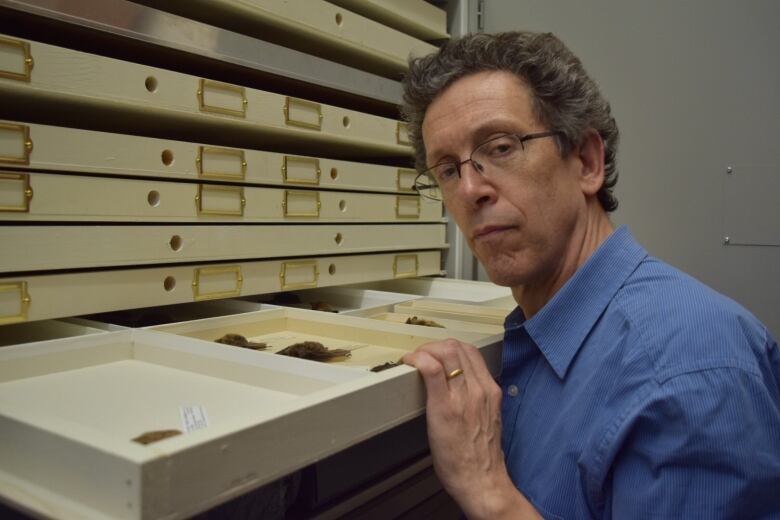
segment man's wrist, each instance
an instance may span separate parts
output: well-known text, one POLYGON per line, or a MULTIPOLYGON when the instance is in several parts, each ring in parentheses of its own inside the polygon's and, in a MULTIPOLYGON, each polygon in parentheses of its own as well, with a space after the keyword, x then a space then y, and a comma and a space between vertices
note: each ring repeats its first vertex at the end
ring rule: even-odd
POLYGON ((542 517, 536 510, 530 502, 514 485, 506 473, 498 482, 494 482, 487 486, 481 487, 471 504, 463 504, 466 516, 471 520, 477 520, 488 519, 492 520, 509 519, 541 519, 542 517))

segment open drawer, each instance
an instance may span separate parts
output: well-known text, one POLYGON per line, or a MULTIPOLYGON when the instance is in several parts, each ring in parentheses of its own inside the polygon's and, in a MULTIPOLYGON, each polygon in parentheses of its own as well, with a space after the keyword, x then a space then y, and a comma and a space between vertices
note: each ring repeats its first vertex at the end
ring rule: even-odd
POLYGON ((405 302, 420 297, 416 295, 337 286, 271 294, 248 296, 242 299, 255 305, 254 310, 261 310, 257 305, 261 303, 340 313, 351 315, 364 315, 361 311, 369 309, 385 310, 390 309, 397 303, 405 302))
MULTIPOLYGON (((162 331, 132 330, 0 348, 0 495, 16 506, 42 516, 85 518, 184 518, 246 492, 421 414, 424 406, 423 383, 414 369, 402 365, 379 373, 368 372, 365 367, 388 354, 392 358, 427 341, 452 334, 444 330, 379 323, 359 318, 292 309, 277 309, 236 316, 214 318, 158 327, 162 331), (320 363, 209 342, 227 331, 254 337, 280 334, 303 335, 332 342, 366 343, 345 363, 320 363), (139 435, 158 430, 181 430, 180 434, 144 446, 132 440, 139 435)), ((494 370, 499 366, 500 338, 464 334, 464 339, 477 342, 494 370)))
MULTIPOLYGON (((326 363, 327 367, 344 367, 365 371, 382 364, 397 362, 401 356, 426 342, 452 337, 453 332, 442 329, 369 321, 359 317, 345 316, 293 308, 278 308, 245 314, 205 319, 153 327, 154 330, 210 341, 214 341, 228 334, 238 334, 253 342, 265 343, 267 347, 255 354, 265 356, 272 355, 294 344, 309 341, 318 342, 328 349, 348 350, 350 356, 326 363)), ((464 341, 475 343, 494 334, 463 331, 457 336, 464 341)), ((297 361, 320 365, 324 363, 300 359, 297 361)))
POLYGON ((436 318, 462 320, 462 321, 489 324, 501 327, 503 333, 503 325, 506 317, 511 310, 501 306, 491 306, 484 304, 467 303, 431 298, 422 298, 396 304, 393 312, 436 318))
POLYGON ((433 298, 456 300, 478 303, 486 303, 490 301, 500 302, 500 306, 511 310, 516 306, 509 288, 485 282, 437 277, 417 277, 407 279, 374 281, 351 285, 358 288, 413 294, 433 298))

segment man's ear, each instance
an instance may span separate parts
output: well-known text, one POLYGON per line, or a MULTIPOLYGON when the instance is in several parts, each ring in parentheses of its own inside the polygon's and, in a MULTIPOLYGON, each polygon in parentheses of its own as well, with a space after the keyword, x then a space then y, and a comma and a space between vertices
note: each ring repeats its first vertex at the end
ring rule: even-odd
POLYGON ((604 182, 605 173, 604 166, 604 143, 599 133, 594 129, 588 129, 583 136, 579 146, 575 151, 578 157, 581 166, 580 175, 580 184, 584 194, 594 196, 600 190, 604 182))

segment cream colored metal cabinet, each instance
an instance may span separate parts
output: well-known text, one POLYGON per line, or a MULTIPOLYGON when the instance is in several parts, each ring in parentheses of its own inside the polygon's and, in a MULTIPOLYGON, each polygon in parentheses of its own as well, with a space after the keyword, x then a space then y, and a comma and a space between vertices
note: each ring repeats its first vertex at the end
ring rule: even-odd
MULTIPOLYGON (((280 93, 212 80, 219 49, 190 63, 189 74, 118 60, 109 42, 101 57, 69 49, 65 36, 55 45, 0 35, 0 96, 3 100, 0 143, 0 335, 7 339, 0 351, 0 498, 42 518, 187 518, 423 414, 424 394, 419 375, 402 365, 377 373, 370 370, 428 341, 454 336, 479 345, 493 371, 498 367, 500 337, 482 323, 456 316, 439 318, 446 329, 406 324, 374 315, 377 319, 284 308, 248 312, 241 297, 280 292, 335 289, 350 284, 438 275, 446 245, 440 204, 426 205, 413 191, 414 170, 390 165, 410 164, 411 150, 406 126, 395 120, 280 93), (179 305, 175 323, 150 329, 110 330, 110 311, 179 305), (350 356, 327 364, 278 356, 279 349, 297 340, 318 340, 328 347, 349 349, 350 356), (254 352, 213 342, 227 331, 268 343, 267 352, 254 352), (182 433, 145 446, 132 440, 141 434, 171 429, 182 433), (97 314, 106 321, 85 322, 72 316, 97 314)), ((322 47, 391 76, 403 69, 409 53, 430 52, 432 46, 324 1, 226 0, 218 2, 179 2, 186 11, 214 9, 208 32, 168 15, 163 38, 144 41, 144 26, 134 26, 139 62, 176 31, 230 36, 217 27, 241 13, 243 28, 275 25, 322 47)), ((359 312, 415 301, 416 295, 354 294, 339 301, 359 312)), ((154 11, 132 3, 132 9, 153 27, 154 11)), ((310 79, 309 89, 335 88, 310 79)), ((129 38, 123 25, 111 41, 129 38)))

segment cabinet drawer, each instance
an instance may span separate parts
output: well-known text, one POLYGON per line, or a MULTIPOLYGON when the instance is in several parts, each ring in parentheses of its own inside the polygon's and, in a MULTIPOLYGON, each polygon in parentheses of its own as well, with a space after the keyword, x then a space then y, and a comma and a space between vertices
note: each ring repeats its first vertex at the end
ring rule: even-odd
POLYGON ((425 40, 438 40, 450 38, 447 32, 447 16, 446 11, 424 0, 328 0, 329 2, 418 38, 425 40))
POLYGON ((263 148, 305 155, 324 152, 328 155, 409 157, 411 153, 403 124, 398 121, 282 95, 223 83, 170 71, 71 50, 40 43, 3 38, 0 45, 11 56, 0 64, 0 93, 4 101, 0 116, 4 118, 111 130, 117 132, 142 133, 176 139, 211 142, 216 145, 253 147, 262 142, 263 148), (29 45, 29 58, 35 65, 13 79, 8 76, 24 68, 26 54, 4 41, 18 42, 21 46, 29 45))
POLYGON ((396 304, 393 312, 409 314, 421 314, 434 319, 445 318, 502 326, 509 309, 502 307, 496 307, 428 298, 422 298, 396 304))
POLYGON ((245 302, 254 305, 265 303, 277 305, 358 315, 360 311, 378 308, 382 310, 391 309, 394 304, 411 300, 420 296, 399 293, 395 293, 346 287, 329 287, 320 289, 310 289, 266 295, 257 295, 244 298, 245 302))
POLYGON ((513 301, 511 289, 486 282, 445 278, 424 278, 419 278, 399 280, 387 280, 358 284, 354 287, 411 294, 433 298, 444 299, 486 304, 494 302, 494 306, 512 309, 518 305, 513 301))
POLYGON ((440 274, 441 253, 437 251, 418 251, 414 252, 324 257, 308 257, 289 259, 201 265, 178 266, 31 275, 12 277, 6 274, 0 281, 0 325, 20 322, 155 306, 319 287, 343 285, 366 280, 379 280, 408 276, 440 274))
POLYGON ((252 259, 311 255, 314 250, 320 255, 369 253, 374 252, 445 248, 445 226, 441 224, 409 224, 402 226, 378 225, 299 225, 187 226, 156 225, 152 226, 124 225, 80 226, 0 226, 0 265, 5 272, 124 266, 179 262, 234 261, 252 259))
MULTIPOLYGON (((351 11, 321 0, 289 0, 282 2, 275 0, 175 0, 166 2, 164 8, 182 16, 198 19, 209 24, 253 36, 261 34, 265 40, 388 77, 398 77, 408 69, 407 59, 410 55, 421 56, 435 51, 437 47, 351 11)), ((141 0, 152 7, 159 8, 159 4, 151 0, 141 0)))
POLYGON ((176 141, 11 121, 0 121, 0 167, 49 171, 167 178, 234 183, 349 190, 392 192, 403 194, 414 194, 413 185, 417 173, 413 169, 298 155, 285 154, 248 149, 230 148, 176 141))
POLYGON ((239 185, 153 181, 38 173, 22 173, 0 170, 0 220, 41 221, 224 222, 251 223, 320 222, 368 223, 373 222, 442 222, 442 204, 416 195, 401 195, 252 187, 239 185))
MULTIPOLYGON (((268 346, 263 350, 253 351, 259 356, 272 355, 293 344, 308 341, 318 342, 329 349, 339 349, 349 351, 349 356, 325 363, 329 367, 346 367, 365 372, 378 365, 397 362, 401 356, 426 342, 450 337, 454 332, 443 329, 379 322, 352 316, 343 316, 309 310, 285 308, 267 310, 157 326, 154 330, 210 341, 214 341, 227 334, 238 334, 253 342, 262 342, 268 346)), ((460 339, 472 343, 496 334, 490 332, 466 331, 457 331, 460 339)), ((311 365, 324 364, 318 361, 298 360, 311 365)), ((227 344, 226 348, 241 349, 227 344)))
MULTIPOLYGON (((318 336, 326 341, 361 341, 365 348, 396 355, 443 335, 432 330, 410 335, 406 327, 294 309, 282 309, 245 315, 210 319, 159 328, 165 332, 137 330, 0 348, 0 390, 4 397, 0 406, 0 493, 4 499, 38 513, 84 518, 183 518, 284 475, 424 412, 423 383, 414 369, 403 365, 375 374, 356 364, 345 366, 301 360, 214 343, 211 336, 227 329, 252 334, 293 334, 318 336), (145 446, 131 441, 142 433, 177 429, 180 433, 145 446)), ((499 341, 494 337, 477 341, 494 372, 500 360, 499 341)))
POLYGON ((471 315, 461 316, 452 311, 445 318, 423 310, 415 310, 410 306, 398 311, 392 312, 379 312, 375 309, 356 311, 349 314, 356 316, 363 316, 368 318, 392 323, 413 324, 417 326, 427 326, 435 328, 439 327, 455 331, 482 333, 490 335, 501 335, 505 332, 503 326, 492 322, 475 321, 471 315))

